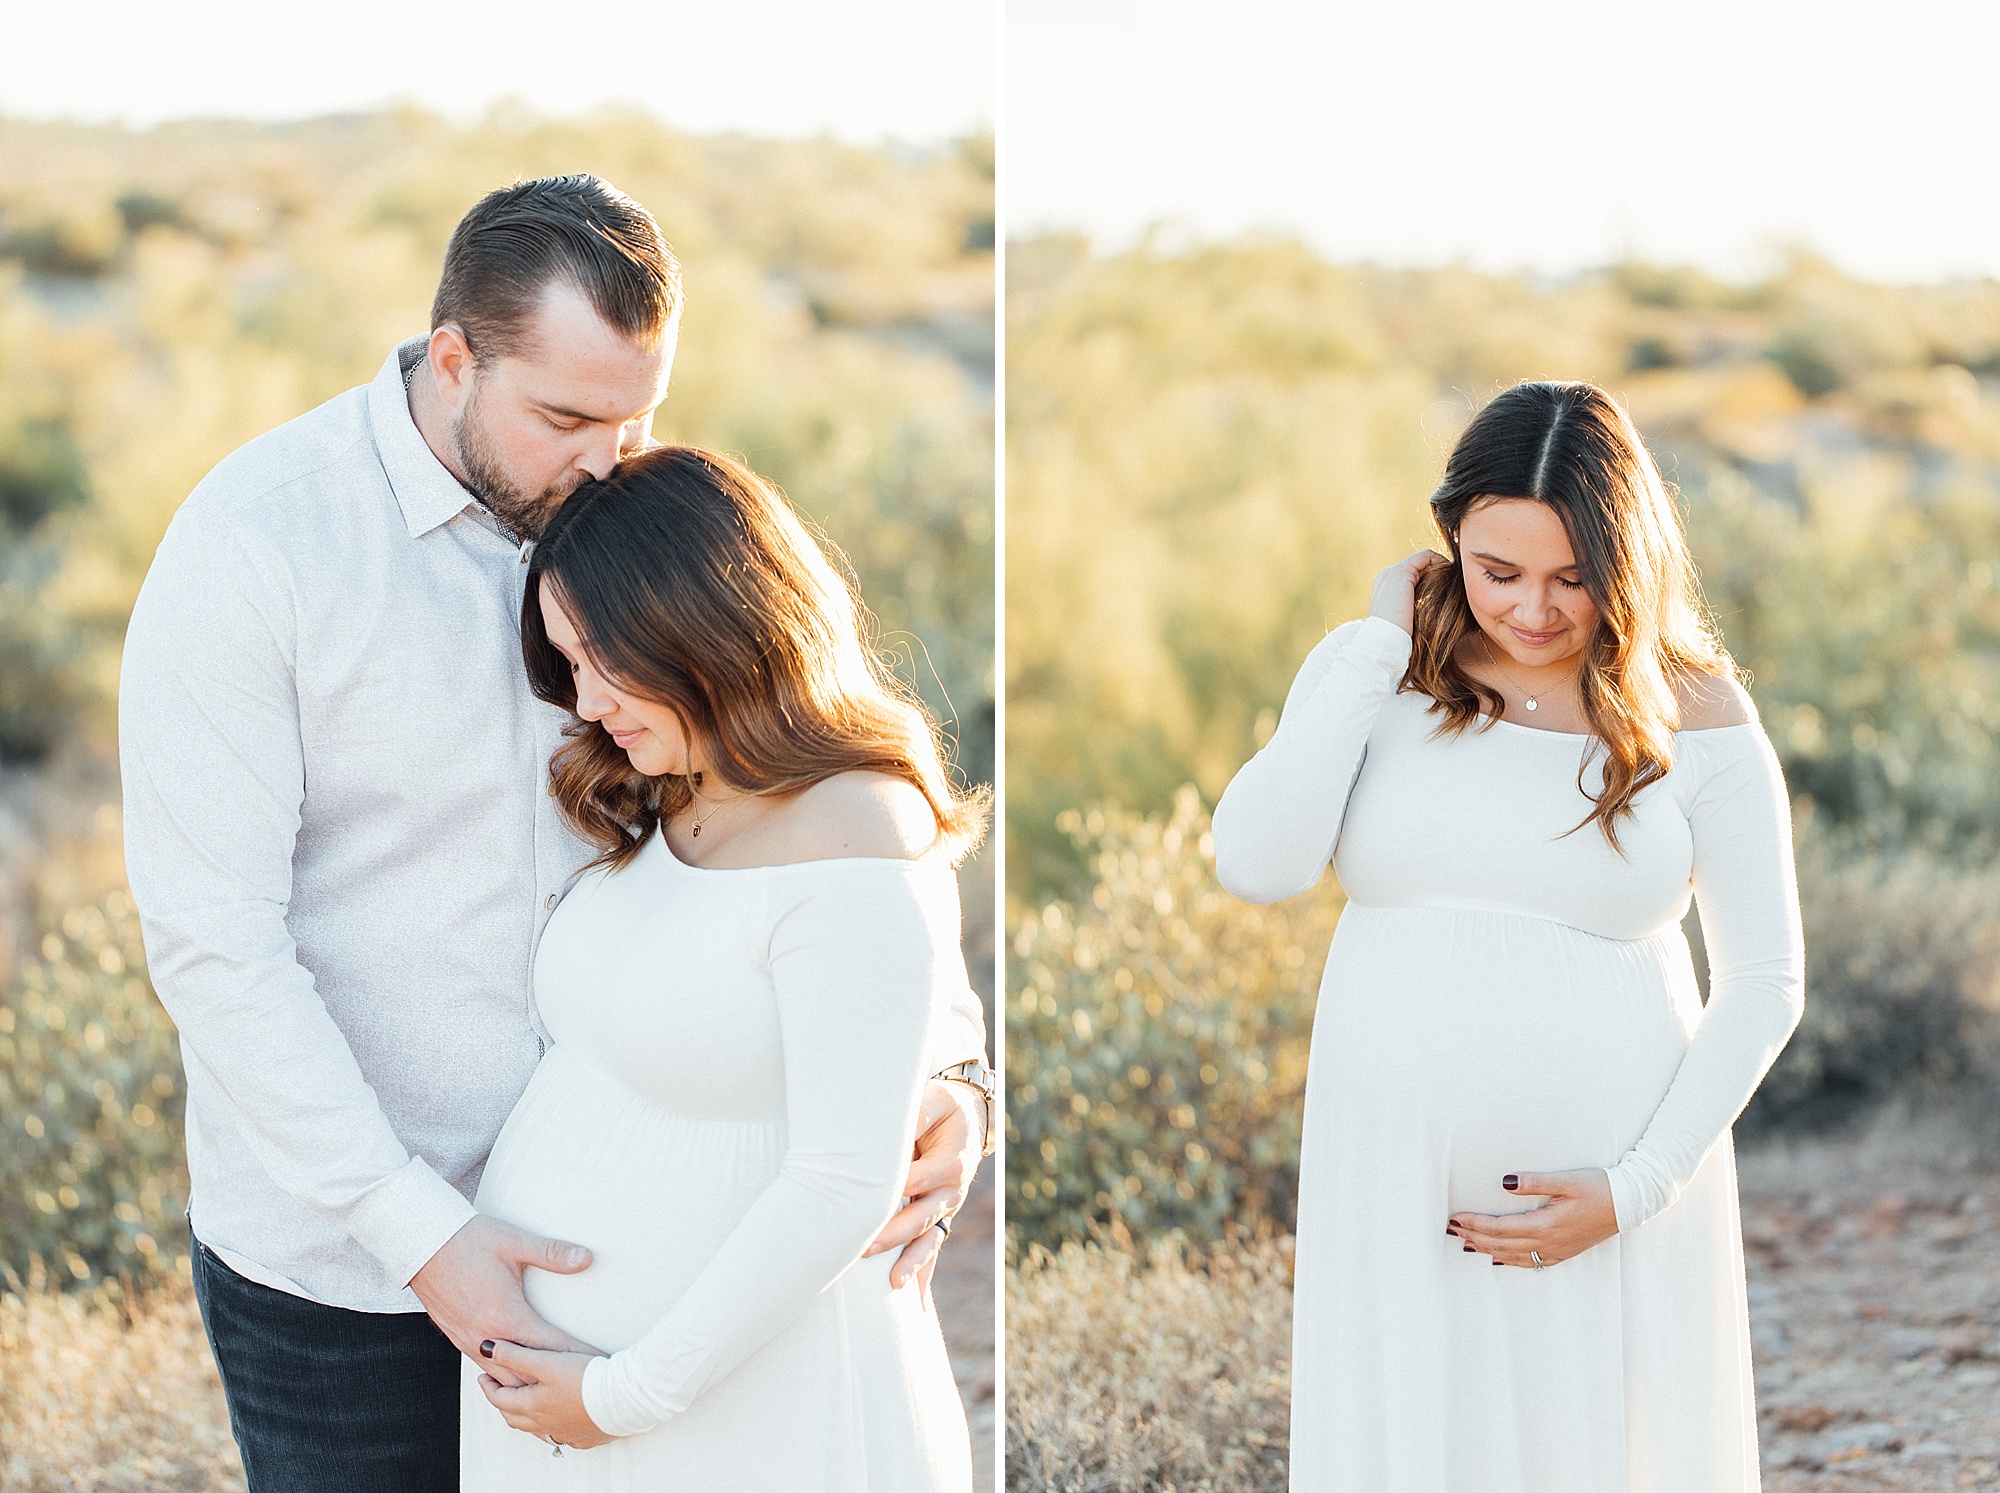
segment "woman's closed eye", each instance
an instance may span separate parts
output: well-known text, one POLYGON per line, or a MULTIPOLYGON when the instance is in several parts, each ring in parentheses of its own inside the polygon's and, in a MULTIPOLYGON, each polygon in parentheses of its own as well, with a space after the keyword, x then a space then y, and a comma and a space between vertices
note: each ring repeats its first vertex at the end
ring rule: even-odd
MULTIPOLYGON (((1497 585, 1509 584, 1519 579, 1519 574, 1501 575, 1482 567, 1482 572, 1489 583, 1497 585)), ((1568 589, 1579 591, 1585 589, 1581 580, 1557 576, 1558 583, 1568 589)))

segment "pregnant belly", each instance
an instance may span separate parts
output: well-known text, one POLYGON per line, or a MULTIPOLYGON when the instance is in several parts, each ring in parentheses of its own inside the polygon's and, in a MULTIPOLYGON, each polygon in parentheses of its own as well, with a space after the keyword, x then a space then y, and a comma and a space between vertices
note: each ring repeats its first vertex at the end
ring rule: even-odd
POLYGON ((761 1192, 779 1173, 785 1146, 784 1126, 694 1119, 661 1110, 559 1047, 549 1050, 505 1126, 484 1171, 476 1202, 478 1210, 541 1235, 583 1245, 592 1251, 592 1264, 575 1276, 528 1269, 524 1284, 529 1303, 550 1323, 609 1353, 635 1342, 684 1293, 761 1192))
POLYGON ((1348 906, 1330 952, 1315 1024, 1307 1102, 1307 1151, 1323 1147, 1443 1177, 1447 1208, 1499 1213, 1536 1206, 1499 1186, 1505 1173, 1613 1166, 1642 1133, 1673 1078, 1699 1014, 1699 998, 1685 942, 1677 929, 1639 941, 1605 939, 1547 920, 1496 911, 1348 906))

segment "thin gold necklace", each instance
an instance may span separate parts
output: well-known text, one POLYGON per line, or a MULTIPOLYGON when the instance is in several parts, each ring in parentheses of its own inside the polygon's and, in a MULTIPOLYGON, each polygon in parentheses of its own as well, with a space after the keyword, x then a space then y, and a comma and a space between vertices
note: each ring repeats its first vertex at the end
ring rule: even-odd
MULTIPOLYGON (((697 771, 688 775, 687 780, 690 793, 697 802, 709 805, 707 818, 711 818, 720 809, 745 795, 739 794, 724 799, 710 800, 700 793, 699 785, 703 780, 703 773, 697 771)), ((691 838, 698 839, 703 826, 707 821, 698 810, 691 810, 691 838)))
POLYGON ((1494 668, 1515 688, 1524 696, 1526 711, 1531 712, 1537 711, 1539 698, 1559 689, 1572 676, 1565 676, 1539 692, 1530 694, 1498 660, 1486 635, 1482 631, 1481 638, 1482 646, 1494 668))

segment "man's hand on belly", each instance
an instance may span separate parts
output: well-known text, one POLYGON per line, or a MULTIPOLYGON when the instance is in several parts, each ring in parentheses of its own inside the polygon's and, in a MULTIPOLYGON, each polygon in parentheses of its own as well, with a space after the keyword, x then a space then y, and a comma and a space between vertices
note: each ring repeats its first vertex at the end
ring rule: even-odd
POLYGON ((496 1339, 535 1348, 595 1354, 597 1350, 545 1322, 526 1302, 522 1284, 523 1270, 530 1266, 558 1273, 577 1273, 590 1265, 591 1253, 581 1246, 543 1238, 485 1215, 474 1215, 408 1282, 431 1318, 461 1352, 510 1388, 518 1385, 506 1369, 478 1356, 481 1342, 496 1339))
POLYGON ((1522 1213, 1502 1215, 1455 1213, 1447 1220, 1446 1233, 1462 1240, 1466 1249, 1491 1256, 1494 1264, 1533 1267, 1554 1265, 1574 1257, 1616 1235, 1618 1228, 1609 1180, 1604 1169, 1592 1168, 1546 1174, 1512 1173, 1501 1185, 1520 1196, 1550 1198, 1543 1206, 1522 1213))
POLYGON ((963 1206, 982 1155, 985 1106, 975 1090, 963 1083, 932 1079, 926 1084, 920 1110, 915 1156, 903 1192, 911 1201, 892 1218, 864 1253, 865 1258, 897 1247, 903 1250, 891 1270, 890 1285, 899 1288, 915 1278, 927 1303, 930 1281, 946 1233, 937 1226, 963 1206))

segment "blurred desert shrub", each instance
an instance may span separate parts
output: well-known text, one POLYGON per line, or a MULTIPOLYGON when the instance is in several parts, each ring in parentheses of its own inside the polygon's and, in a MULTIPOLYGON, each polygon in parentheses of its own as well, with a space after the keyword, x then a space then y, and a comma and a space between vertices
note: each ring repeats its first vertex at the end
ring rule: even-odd
POLYGON ((1762 284, 1726 285, 1693 271, 1626 263, 1564 280, 1331 264, 1295 242, 1255 239, 1174 250, 1156 241, 1104 257, 1065 237, 1014 244, 1008 257, 1009 891, 1019 901, 1076 893, 1090 878, 1056 816, 1074 806, 1107 801, 1158 814, 1188 781, 1211 803, 1267 728, 1299 662, 1324 630, 1364 610, 1373 573, 1433 537, 1424 500, 1472 409, 1521 378, 1589 378, 1622 397, 1685 503, 1695 552, 1728 643, 1746 668, 1791 780, 1829 818, 1879 839, 1941 833, 1971 841, 2000 820, 2000 282, 1901 288, 1858 283, 1801 253, 1762 284))
POLYGON ((1689 490, 1690 529, 1708 595, 1783 762, 1789 788, 1810 800, 1821 823, 1850 831, 1858 843, 1922 845, 1939 839, 1975 850, 2000 830, 2000 474, 1957 473, 1935 491, 1922 492, 1912 461, 1857 453, 1851 462, 1804 471, 1797 503, 1761 492, 1736 473, 1714 473, 1689 490))
POLYGON ((1807 1002, 1803 1021, 1739 1123, 1748 1134, 1815 1128, 1860 1118, 1890 1101, 1907 1100, 1965 1112, 1981 1140, 2000 1140, 2000 866, 1912 847, 1890 851, 1855 843, 1852 834, 1816 832, 1808 826, 1797 844, 1807 955, 1807 1002))
POLYGON ((958 721, 966 773, 992 776, 992 142, 976 138, 923 151, 679 134, 633 113, 559 122, 508 109, 466 129, 411 110, 273 125, 186 121, 144 131, 0 120, 0 758, 34 761, 76 730, 105 741, 125 616, 170 513, 212 464, 243 441, 372 376, 395 339, 422 330, 449 229, 480 194, 521 177, 584 170, 604 175, 651 208, 685 264, 689 297, 673 394, 656 425, 660 436, 734 449, 778 481, 850 556, 892 648, 935 711, 958 721))
POLYGON ((0 1267, 16 1290, 27 1277, 69 1286, 130 1280, 140 1288, 185 1266, 186 1173, 182 1144, 183 1087, 176 1036, 146 977, 137 917, 126 894, 118 891, 96 905, 76 907, 48 924, 38 949, 23 964, 16 989, 0 991, 0 1120, 8 1129, 0 1150, 0 1267))
MULTIPOLYGON (((1095 884, 1077 901, 1053 898, 1018 918, 1008 970, 1008 1209, 1010 1239, 1052 1247, 1113 1232, 1145 1240, 1177 1235, 1203 1247, 1245 1228, 1293 1226, 1305 1070, 1320 976, 1341 902, 1331 873, 1313 893, 1265 908, 1236 902, 1215 883, 1207 814, 1189 787, 1166 817, 1103 809, 1063 817, 1095 884)), ((1873 848, 1807 819, 1797 839, 1808 960, 1806 1017, 1741 1121, 1746 1134, 1815 1128, 1861 1118, 1893 1099, 1967 1108, 1991 1135, 2000 1109, 2000 868, 1940 851, 1873 848)))
POLYGON ((1019 1493, 1155 1493, 1282 1493, 1287 1479, 1291 1305, 1289 1240, 1249 1239, 1197 1254, 1169 1241, 1139 1250, 1120 1240, 1027 1250, 1007 1278, 1007 1395, 1006 1487, 1019 1493))
POLYGON ((1262 1219, 1288 1229, 1294 1217, 1301 1103, 1313 1005, 1340 902, 1330 877, 1315 893, 1270 907, 1252 907, 1227 896, 1215 882, 1208 819, 1192 789, 1185 789, 1170 816, 1145 819, 1112 809, 1067 813, 1062 823, 1097 879, 1087 898, 1074 904, 1053 898, 1019 922, 1008 965, 1008 1218, 1011 1233, 1046 1242, 1078 1237, 1113 1222, 1137 1235, 1220 1236, 1229 1224, 1262 1219))

